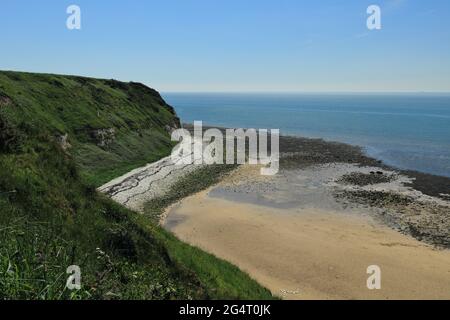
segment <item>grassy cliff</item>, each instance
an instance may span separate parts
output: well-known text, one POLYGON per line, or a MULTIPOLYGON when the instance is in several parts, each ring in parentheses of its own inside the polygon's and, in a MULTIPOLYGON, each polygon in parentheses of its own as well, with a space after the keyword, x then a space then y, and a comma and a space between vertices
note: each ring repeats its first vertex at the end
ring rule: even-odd
POLYGON ((134 168, 167 155, 172 147, 168 132, 179 125, 179 121, 171 107, 167 105, 157 92, 141 84, 78 77, 10 72, 0 72, 0 299, 133 299, 270 298, 270 293, 230 264, 182 243, 147 219, 116 204, 96 192, 95 188, 105 182, 134 168), (80 265, 82 274, 82 290, 72 291, 65 288, 67 276, 66 270, 69 265, 80 265))
POLYGON ((173 109, 167 105, 156 91, 138 83, 124 83, 113 80, 104 80, 75 77, 7 72, 0 72, 0 96, 3 101, 1 109, 2 114, 29 136, 45 135, 53 138, 72 154, 83 175, 88 181, 97 185, 125 172, 131 168, 159 158, 167 154, 171 146, 167 131, 180 125, 173 109))

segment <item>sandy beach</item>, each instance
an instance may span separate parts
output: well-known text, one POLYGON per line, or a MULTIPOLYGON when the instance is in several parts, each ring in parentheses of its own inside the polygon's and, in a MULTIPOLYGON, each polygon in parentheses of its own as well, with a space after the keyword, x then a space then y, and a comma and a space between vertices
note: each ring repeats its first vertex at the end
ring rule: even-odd
MULTIPOLYGON (((158 217, 161 225, 182 240, 228 261, 236 265, 276 295, 285 299, 450 299, 450 202, 448 198, 450 179, 421 173, 395 169, 365 155, 359 147, 320 140, 284 136, 280 138, 281 170, 275 177, 260 176, 260 166, 242 165, 216 184, 201 192, 185 190, 205 182, 195 180, 182 183, 183 195, 194 194, 173 204, 158 217), (381 270, 381 290, 367 289, 367 267, 377 265, 381 270)), ((99 189, 120 203, 145 215, 145 204, 168 193, 178 194, 177 181, 196 171, 197 167, 172 164, 169 157, 135 170, 110 182, 99 189)))
MULTIPOLYGON (((217 186, 188 198, 168 209, 163 225, 182 240, 199 247, 237 265, 278 296, 287 299, 450 299, 450 251, 436 248, 390 228, 373 217, 372 209, 360 206, 344 207, 336 203, 330 194, 317 190, 325 188, 305 173, 295 180, 298 193, 304 194, 303 200, 295 202, 291 192, 275 190, 270 179, 258 177, 254 169, 241 167, 234 174, 217 186), (367 269, 370 265, 380 266, 382 274, 382 290, 369 290, 366 285, 367 269), (262 185, 266 187, 266 195, 270 194, 272 198, 261 195, 262 185), (312 188, 316 196, 312 197, 306 188, 312 188)), ((288 188, 294 186, 285 182, 281 185, 288 188)))

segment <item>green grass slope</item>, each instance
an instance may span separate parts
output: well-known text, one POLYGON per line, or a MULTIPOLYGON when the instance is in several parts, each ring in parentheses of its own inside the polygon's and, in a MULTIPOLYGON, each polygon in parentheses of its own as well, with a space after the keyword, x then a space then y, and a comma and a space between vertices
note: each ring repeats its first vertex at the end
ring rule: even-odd
POLYGON ((67 76, 6 72, 0 72, 0 299, 189 299, 224 298, 259 299, 271 298, 270 293, 232 265, 182 243, 146 218, 128 210, 97 193, 95 187, 122 173, 168 154, 172 145, 167 131, 180 123, 171 107, 166 104, 157 92, 141 84, 67 76), (82 290, 70 291, 65 287, 68 276, 66 270, 69 265, 80 265, 82 276, 82 290))
POLYGON ((3 102, 2 112, 8 114, 10 120, 33 132, 40 132, 52 136, 57 140, 63 140, 67 137, 65 143, 69 145, 75 160, 82 170, 81 171, 88 181, 98 185, 126 172, 131 168, 153 161, 169 153, 171 145, 167 130, 179 126, 179 121, 174 112, 172 107, 168 106, 156 91, 138 83, 124 83, 113 80, 105 80, 76 77, 9 72, 0 72, 0 96, 3 102))

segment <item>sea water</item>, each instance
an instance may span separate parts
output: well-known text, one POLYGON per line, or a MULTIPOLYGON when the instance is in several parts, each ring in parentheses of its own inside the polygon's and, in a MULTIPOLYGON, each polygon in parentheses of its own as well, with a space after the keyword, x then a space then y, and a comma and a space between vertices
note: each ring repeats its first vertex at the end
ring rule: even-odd
POLYGON ((363 147, 367 154, 383 161, 387 164, 404 169, 410 169, 450 177, 450 94, 431 94, 425 93, 405 94, 316 94, 218 93, 164 93, 164 99, 173 106, 184 123, 191 123, 195 120, 203 121, 205 125, 239 128, 255 128, 280 129, 281 134, 302 136, 349 143, 363 147))

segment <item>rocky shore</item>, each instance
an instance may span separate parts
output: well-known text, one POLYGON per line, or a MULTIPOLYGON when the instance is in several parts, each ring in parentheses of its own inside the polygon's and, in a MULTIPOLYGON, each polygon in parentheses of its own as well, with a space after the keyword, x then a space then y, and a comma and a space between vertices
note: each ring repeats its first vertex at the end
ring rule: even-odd
MULTIPOLYGON (((412 236, 421 241, 442 247, 450 248, 450 178, 435 176, 412 171, 399 170, 385 165, 380 161, 366 156, 359 147, 346 144, 321 140, 286 136, 281 136, 280 141, 280 173, 271 180, 242 182, 232 190, 215 190, 213 194, 230 196, 237 194, 254 203, 267 203, 278 206, 311 205, 315 202, 323 202, 330 208, 337 207, 349 210, 353 208, 370 208, 369 213, 376 219, 401 232, 412 236), (286 201, 273 200, 278 197, 286 201), (324 192, 328 196, 324 202, 324 192)), ((198 166, 173 164, 169 157, 135 170, 106 184, 98 189, 120 203, 132 209, 142 212, 146 203, 169 192, 176 181, 196 170, 198 166)), ((184 184, 188 189, 190 184, 184 184)), ((191 183, 198 184, 198 180, 191 183)))
POLYGON ((421 241, 450 249, 450 178, 432 175, 408 170, 402 170, 390 167, 375 159, 365 156, 361 148, 341 143, 329 142, 318 139, 308 139, 293 137, 282 137, 280 141, 280 148, 282 152, 281 167, 284 172, 314 167, 318 170, 322 165, 335 166, 327 185, 333 189, 334 195, 338 202, 348 207, 356 206, 371 207, 370 211, 376 218, 402 233, 410 235, 421 241))
POLYGON ((280 138, 280 172, 274 176, 261 176, 259 166, 250 165, 234 166, 215 165, 211 166, 175 165, 167 158, 135 170, 103 186, 99 189, 118 202, 147 216, 183 241, 234 264, 276 295, 286 299, 448 299, 450 284, 448 277, 450 270, 450 203, 447 197, 450 179, 392 168, 375 159, 365 156, 360 148, 340 143, 286 136, 280 138), (370 290, 366 288, 367 266, 377 264, 383 271, 383 290, 370 290))

